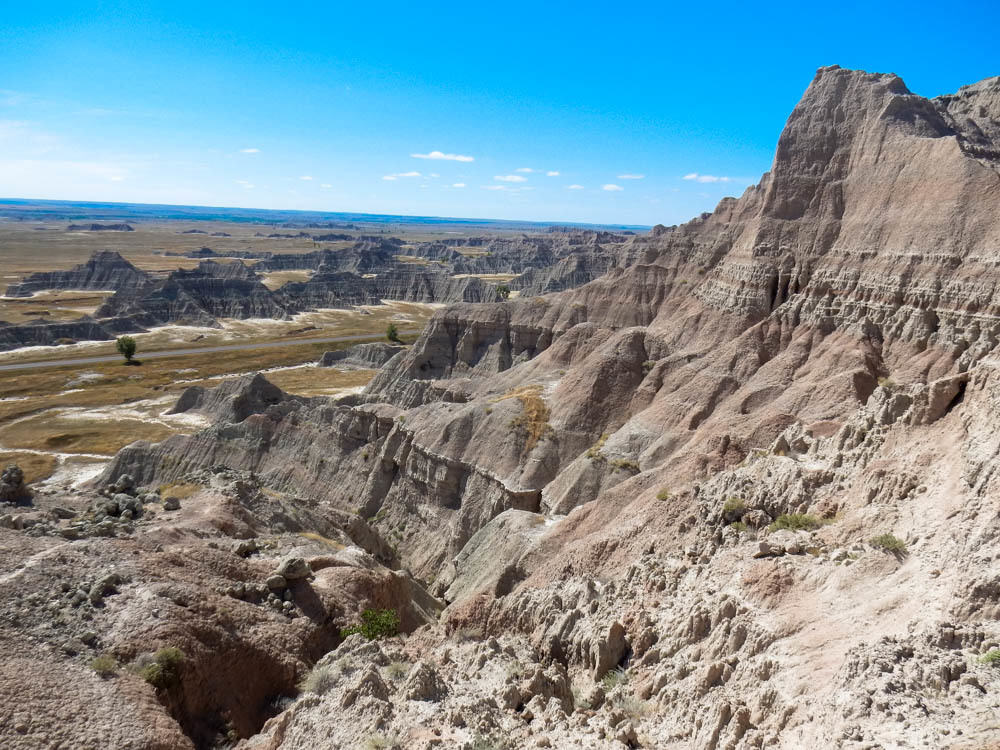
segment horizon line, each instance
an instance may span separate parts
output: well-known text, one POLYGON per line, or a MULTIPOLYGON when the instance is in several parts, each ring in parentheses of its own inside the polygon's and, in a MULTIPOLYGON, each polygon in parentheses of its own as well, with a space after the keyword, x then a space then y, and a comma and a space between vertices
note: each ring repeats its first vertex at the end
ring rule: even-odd
MULTIPOLYGON (((559 220, 548 221, 475 217, 457 217, 411 214, 389 214, 352 211, 335 211, 320 209, 289 209, 236 206, 219 206, 192 204, 153 203, 35 198, 0 197, 0 204, 9 203, 37 203, 106 206, 134 206, 159 207, 181 209, 201 209, 221 211, 230 210, 256 212, 332 215, 391 219, 433 220, 443 223, 449 222, 470 224, 485 222, 548 226, 613 227, 624 229, 650 230, 656 225, 591 222, 559 220)), ((190 220, 209 221, 213 218, 192 216, 190 220)), ((183 220, 176 217, 162 217, 174 220, 183 220)))

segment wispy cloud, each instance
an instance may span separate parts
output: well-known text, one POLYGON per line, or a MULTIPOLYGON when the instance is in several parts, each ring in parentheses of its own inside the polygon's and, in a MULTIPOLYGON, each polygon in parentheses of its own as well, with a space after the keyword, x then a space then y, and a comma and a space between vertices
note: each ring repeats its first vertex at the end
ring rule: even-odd
POLYGON ((467 184, 463 183, 459 182, 460 183, 454 183, 451 187, 458 188, 465 188, 467 184))
POLYGON ((438 160, 446 160, 462 162, 473 162, 475 157, 450 153, 445 153, 436 150, 425 154, 413 153, 410 155, 412 158, 438 160))
POLYGON ((392 181, 398 178, 403 178, 422 177, 421 173, 416 171, 408 171, 410 172, 399 173, 387 175, 382 178, 383 180, 392 181))
POLYGON ((308 175, 304 175, 299 178, 300 180, 305 181, 311 181, 314 179, 313 177, 308 175))
POLYGON ((440 176, 440 174, 436 173, 430 173, 429 176, 431 178, 439 178, 440 176))
POLYGON ((714 183, 721 182, 725 183, 733 181, 735 178, 727 176, 722 176, 708 175, 696 173, 690 173, 682 177, 683 180, 694 181, 701 183, 714 183))
POLYGON ((519 175, 496 175, 493 179, 500 182, 517 183, 525 182, 528 179, 519 175))
POLYGON ((645 178, 645 174, 634 174, 628 173, 630 174, 624 174, 618 175, 618 179, 627 180, 640 180, 645 178))
POLYGON ((328 189, 333 187, 332 184, 324 183, 320 185, 321 188, 328 189))
POLYGON ((625 189, 619 185, 613 184, 606 184, 602 186, 602 190, 611 192, 618 191, 622 191, 625 189))
POLYGON ((555 177, 560 176, 560 171, 551 170, 546 172, 546 176, 551 177, 555 177))
POLYGON ((245 148, 240 150, 240 152, 246 154, 256 154, 260 152, 260 149, 256 148, 245 148))
POLYGON ((481 187, 486 190, 497 191, 502 191, 512 193, 516 193, 533 190, 534 188, 530 186, 493 185, 485 185, 481 187))
POLYGON ((532 173, 536 171, 535 169, 526 167, 521 167, 523 168, 518 168, 514 171, 521 173, 532 173))
POLYGON ((572 184, 568 186, 567 185, 567 189, 574 190, 580 190, 584 189, 584 186, 577 184, 572 184))
POLYGON ((394 181, 397 179, 396 175, 386 175, 382 177, 382 180, 389 181, 394 181))
POLYGON ((240 185, 246 189, 252 189, 256 186, 248 181, 244 180, 236 180, 235 182, 240 185))

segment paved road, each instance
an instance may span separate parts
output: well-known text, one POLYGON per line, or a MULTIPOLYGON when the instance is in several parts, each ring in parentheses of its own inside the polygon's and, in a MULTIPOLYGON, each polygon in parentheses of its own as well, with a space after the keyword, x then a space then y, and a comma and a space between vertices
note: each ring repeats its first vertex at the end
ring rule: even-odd
MULTIPOLYGON (((143 360, 159 358, 220 352, 282 347, 306 344, 380 340, 385 338, 385 334, 368 334, 304 339, 291 339, 275 341, 213 346, 145 352, 139 352, 138 359, 143 360)), ((0 364, 0 371, 30 370, 48 367, 82 365, 121 360, 121 356, 117 354, 56 360, 47 360, 6 364, 0 364)), ((419 329, 399 330, 400 334, 419 334, 419 329)))

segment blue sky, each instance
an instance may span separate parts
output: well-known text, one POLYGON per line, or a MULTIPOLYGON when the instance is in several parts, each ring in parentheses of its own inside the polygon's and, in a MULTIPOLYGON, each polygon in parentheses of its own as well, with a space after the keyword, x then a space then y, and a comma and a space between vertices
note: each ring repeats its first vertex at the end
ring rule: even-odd
POLYGON ((723 195, 738 195, 768 168, 782 125, 819 66, 831 64, 900 74, 912 91, 930 97, 1000 72, 1000 48, 987 31, 966 21, 995 17, 996 2, 787 4, 721 3, 427 3, 87 2, 16 3, 0 0, 0 196, 170 203, 538 220, 674 224, 714 207, 723 195))

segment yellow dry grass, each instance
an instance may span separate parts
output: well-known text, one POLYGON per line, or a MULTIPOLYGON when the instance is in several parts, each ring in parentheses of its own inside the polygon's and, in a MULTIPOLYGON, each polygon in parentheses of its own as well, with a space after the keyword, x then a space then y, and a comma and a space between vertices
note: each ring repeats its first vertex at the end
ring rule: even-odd
POLYGON ((192 483, 173 483, 163 485, 159 487, 161 498, 172 497, 182 500, 191 496, 202 489, 200 485, 192 483))
POLYGON ((25 480, 28 484, 44 480, 53 474, 58 464, 57 460, 54 456, 29 453, 23 453, 15 451, 0 452, 0 468, 13 464, 18 465, 24 472, 25 480))
POLYGON ((524 450, 527 454, 536 446, 538 442, 546 437, 553 431, 549 422, 550 411, 541 395, 543 386, 537 385, 529 385, 514 389, 503 395, 492 400, 495 403, 514 398, 520 401, 522 408, 522 413, 513 419, 509 425, 514 428, 524 432, 526 439, 524 450))

